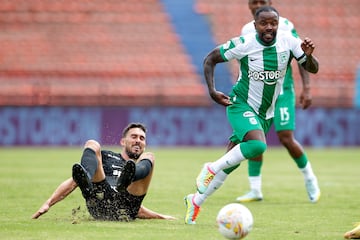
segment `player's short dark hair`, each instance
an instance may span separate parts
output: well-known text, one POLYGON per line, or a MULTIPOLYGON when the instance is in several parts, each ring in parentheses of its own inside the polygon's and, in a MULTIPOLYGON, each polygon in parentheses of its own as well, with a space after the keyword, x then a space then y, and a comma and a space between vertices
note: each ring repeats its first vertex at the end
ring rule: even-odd
POLYGON ((254 17, 256 20, 259 16, 261 12, 275 12, 279 17, 279 13, 274 7, 270 6, 263 6, 259 8, 258 8, 255 13, 254 17))
POLYGON ((124 129, 122 133, 122 137, 125 137, 129 131, 130 129, 135 128, 139 128, 145 132, 145 134, 147 130, 144 124, 140 123, 131 123, 127 125, 124 129))

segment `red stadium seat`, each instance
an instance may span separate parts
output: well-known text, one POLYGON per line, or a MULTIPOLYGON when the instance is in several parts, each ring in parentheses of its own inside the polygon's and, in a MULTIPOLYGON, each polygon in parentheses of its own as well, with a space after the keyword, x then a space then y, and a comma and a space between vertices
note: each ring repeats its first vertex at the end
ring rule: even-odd
POLYGON ((0 35, 0 45, 2 49, 0 57, 0 84, 7 87, 0 87, 0 105, 102 105, 121 106, 148 105, 154 103, 161 105, 193 105, 208 106, 211 102, 207 96, 207 91, 185 52, 159 0, 144 0, 139 2, 127 0, 120 1, 100 0, 82 2, 78 1, 62 1, 40 0, 31 1, 13 0, 0 3, 0 20, 2 24, 0 35))
MULTIPOLYGON (((282 1, 273 1, 273 5, 278 9, 281 15, 290 19, 295 25, 298 32, 302 38, 308 36, 312 38, 316 44, 315 54, 318 58, 320 62, 320 69, 319 73, 315 75, 311 75, 312 83, 313 106, 337 107, 351 107, 353 102, 356 69, 360 62, 360 48, 356 46, 352 47, 360 37, 360 32, 353 29, 358 29, 356 26, 360 27, 360 3, 356 0, 351 0, 347 1, 337 0, 330 1, 326 0, 313 1, 313 0, 296 1, 290 0, 284 0, 282 1)), ((246 23, 252 18, 246 2, 229 0, 217 1, 219 0, 197 0, 196 7, 199 13, 208 14, 217 43, 221 43, 240 33, 242 25, 246 23)), ((295 84, 297 93, 301 90, 301 81, 296 66, 294 75, 296 80, 295 84)), ((235 79, 238 69, 235 63, 231 67, 235 79)))

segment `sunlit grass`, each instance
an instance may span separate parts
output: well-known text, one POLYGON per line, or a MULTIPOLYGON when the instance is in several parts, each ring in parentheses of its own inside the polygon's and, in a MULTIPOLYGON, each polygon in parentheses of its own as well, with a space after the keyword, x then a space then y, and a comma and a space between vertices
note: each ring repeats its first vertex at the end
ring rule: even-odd
MULTIPOLYGON (((157 155, 154 177, 149 191, 144 201, 144 205, 153 210, 178 217, 176 221, 152 220, 138 220, 129 223, 92 221, 87 212, 80 191, 76 190, 65 200, 52 207, 48 213, 36 220, 32 220, 31 216, 52 193, 59 184, 71 175, 71 167, 74 162, 78 162, 81 154, 81 147, 74 148, 4 148, 0 150, 1 165, 0 170, 0 239, 155 239, 222 239, 216 229, 215 218, 220 208, 248 190, 247 169, 246 162, 230 176, 222 187, 204 203, 195 226, 188 226, 183 223, 184 209, 183 197, 194 191, 195 179, 204 162, 215 160, 223 154, 224 148, 164 148, 150 149, 157 155), (81 207, 74 216, 71 210, 79 207, 81 207)), ((263 172, 263 185, 264 201, 245 204, 253 213, 255 222, 253 230, 246 239, 276 240, 283 239, 299 240, 320 239, 343 239, 343 233, 351 228, 353 223, 360 220, 360 201, 359 148, 343 148, 306 149, 314 170, 318 177, 323 195, 317 204, 312 204, 308 201, 302 176, 284 149, 269 147, 265 157, 263 172)))

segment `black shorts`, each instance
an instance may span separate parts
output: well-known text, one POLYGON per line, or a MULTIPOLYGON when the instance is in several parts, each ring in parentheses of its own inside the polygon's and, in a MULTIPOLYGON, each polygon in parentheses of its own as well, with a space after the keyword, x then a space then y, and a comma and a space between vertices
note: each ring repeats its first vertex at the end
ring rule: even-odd
POLYGON ((135 219, 138 213, 140 207, 145 195, 140 196, 136 196, 132 195, 126 191, 117 192, 111 188, 110 184, 105 180, 98 183, 93 183, 94 190, 91 196, 86 200, 86 204, 89 212, 95 219, 99 220, 122 221, 130 221, 135 219))

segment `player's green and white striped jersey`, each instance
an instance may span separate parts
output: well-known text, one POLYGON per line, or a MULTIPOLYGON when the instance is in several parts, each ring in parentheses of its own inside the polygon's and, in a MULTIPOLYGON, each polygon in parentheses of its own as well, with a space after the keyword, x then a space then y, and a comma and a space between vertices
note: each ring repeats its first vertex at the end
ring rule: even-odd
POLYGON ((300 64, 306 61, 306 57, 301 47, 301 40, 288 32, 278 30, 276 40, 272 45, 268 46, 263 45, 258 38, 257 33, 253 33, 231 39, 226 43, 220 46, 220 53, 225 61, 235 59, 239 62, 240 70, 239 78, 233 89, 237 99, 233 99, 233 101, 240 101, 248 104, 263 118, 268 119, 274 117, 274 108, 275 102, 281 90, 287 68, 292 58, 295 57, 300 64))
MULTIPOLYGON (((294 36, 299 37, 297 32, 292 22, 285 18, 280 16, 279 21, 278 30, 289 32, 291 32, 294 36)), ((286 76, 284 81, 283 88, 289 88, 289 89, 294 87, 294 78, 293 80, 291 65, 289 65, 289 68, 286 76)), ((254 24, 254 20, 244 25, 241 32, 241 35, 245 35, 250 33, 254 33, 256 32, 254 24)))

